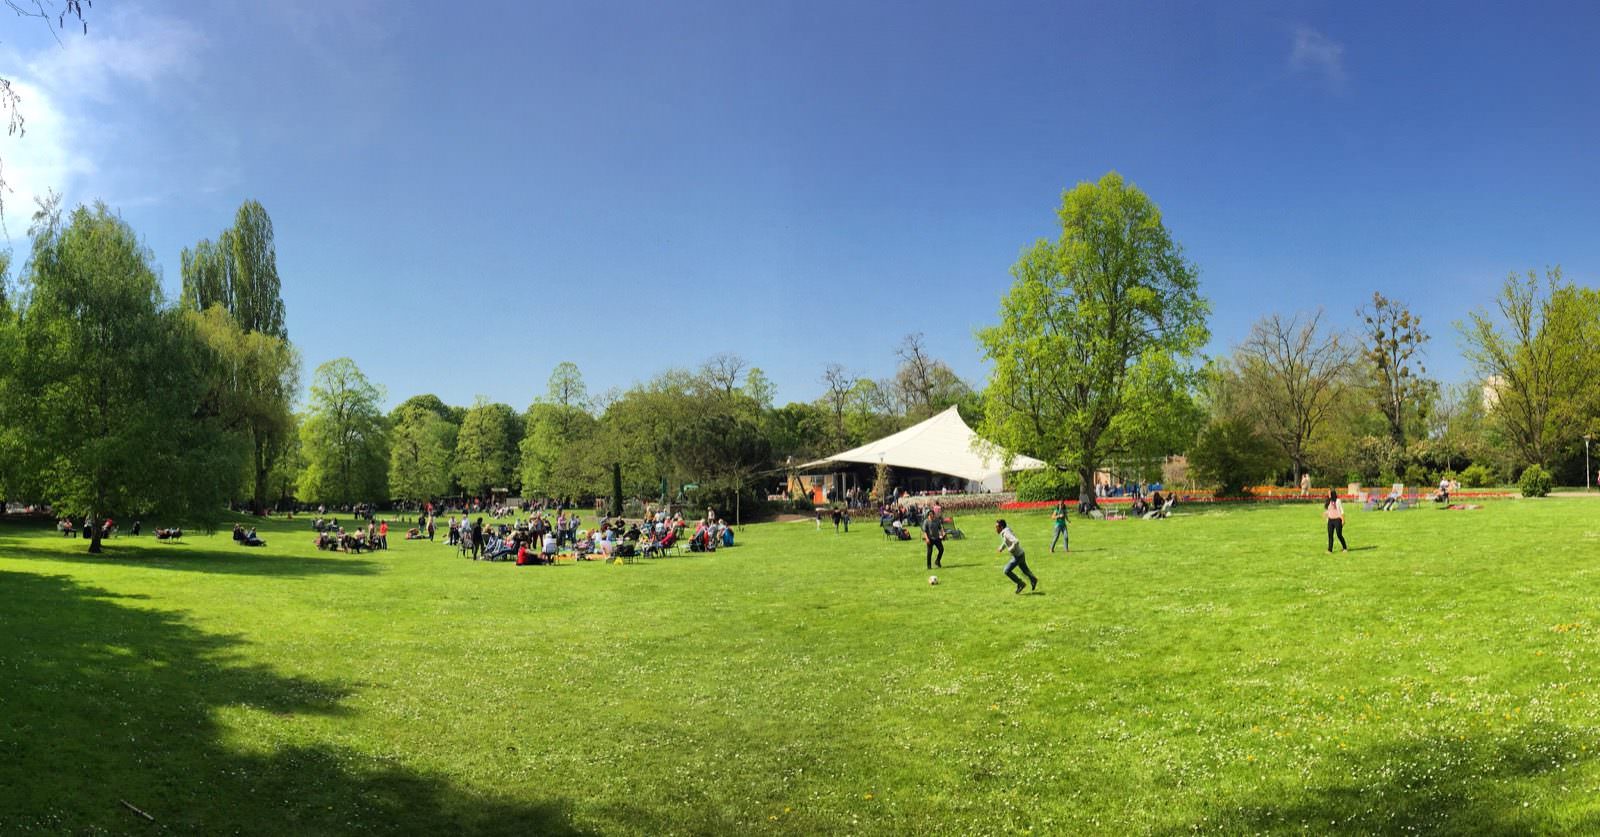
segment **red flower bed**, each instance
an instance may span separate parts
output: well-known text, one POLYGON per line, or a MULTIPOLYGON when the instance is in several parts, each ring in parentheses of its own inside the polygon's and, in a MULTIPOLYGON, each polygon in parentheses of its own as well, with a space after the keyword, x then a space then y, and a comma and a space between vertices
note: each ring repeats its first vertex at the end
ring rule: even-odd
MULTIPOLYGON (((1191 503, 1245 503, 1290 502, 1319 503, 1326 498, 1326 493, 1319 494, 1314 491, 1309 495, 1293 493, 1220 497, 1211 494, 1179 494, 1176 501, 1179 506, 1191 503)), ((1514 492, 1487 490, 1465 490, 1451 494, 1451 499, 1502 499, 1516 496, 1514 492)), ((1014 501, 1000 504, 1000 510, 1039 510, 1055 508, 1057 501, 1034 501, 1022 502, 1014 501)), ((1112 507, 1131 504, 1133 498, 1127 497, 1099 498, 1098 503, 1103 507, 1112 507)), ((1431 500, 1433 492, 1407 492, 1402 498, 1416 502, 1431 500)), ((1368 496, 1381 500, 1388 492, 1375 488, 1368 492, 1368 496)), ((1341 492, 1341 498, 1350 501, 1355 497, 1341 492)), ((1076 502, 1067 502, 1069 508, 1076 509, 1076 502)))

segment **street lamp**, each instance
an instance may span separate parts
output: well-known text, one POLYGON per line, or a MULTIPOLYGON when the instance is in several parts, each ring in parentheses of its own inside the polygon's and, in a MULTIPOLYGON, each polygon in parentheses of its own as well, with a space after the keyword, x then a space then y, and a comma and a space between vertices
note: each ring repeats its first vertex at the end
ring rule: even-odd
POLYGON ((1583 438, 1585 442, 1585 471, 1586 491, 1592 487, 1592 473, 1590 469, 1590 444, 1592 437, 1590 434, 1585 434, 1583 438))

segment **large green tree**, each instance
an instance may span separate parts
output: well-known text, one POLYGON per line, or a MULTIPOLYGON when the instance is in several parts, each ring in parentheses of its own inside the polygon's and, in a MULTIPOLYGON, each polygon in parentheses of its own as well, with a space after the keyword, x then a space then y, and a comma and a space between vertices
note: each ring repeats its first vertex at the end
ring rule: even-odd
POLYGON ((596 419, 587 412, 574 406, 539 400, 531 405, 525 414, 525 433, 520 443, 519 470, 524 495, 555 498, 574 498, 603 492, 607 478, 606 463, 595 459, 591 442, 596 432, 596 419))
POLYGON ((1596 382, 1600 374, 1600 292, 1572 285, 1557 268, 1549 271, 1542 282, 1531 270, 1525 277, 1508 276, 1495 303, 1495 312, 1475 309, 1461 329, 1469 358, 1483 377, 1491 419, 1518 457, 1517 467, 1535 464, 1548 467, 1561 447, 1571 446, 1586 433, 1598 432, 1596 382))
POLYGON ((389 472, 390 494, 393 498, 418 502, 447 495, 451 488, 451 459, 455 446, 457 428, 435 411, 407 402, 391 413, 389 437, 390 461, 389 472))
POLYGON ((298 387, 299 355, 284 338, 262 332, 245 331, 225 309, 215 304, 201 312, 185 309, 185 315, 219 360, 221 375, 216 379, 207 401, 216 409, 228 431, 239 435, 250 446, 251 453, 244 482, 255 512, 265 511, 269 492, 269 476, 278 457, 290 443, 295 429, 291 405, 298 387))
POLYGON ((515 412, 504 405, 492 403, 480 397, 471 409, 467 411, 457 435, 452 472, 463 488, 480 496, 487 495, 492 489, 505 487, 511 478, 516 460, 512 453, 515 449, 515 438, 512 425, 515 420, 515 412))
MULTIPOLYGON (((229 369, 188 317, 165 305, 150 257, 132 230, 103 205, 75 210, 65 225, 50 222, 35 239, 31 263, 31 290, 16 327, 15 363, 9 368, 8 410, 17 422, 12 452, 18 455, 24 488, 62 513, 77 515, 155 515, 166 525, 184 522, 206 528, 215 524, 244 467, 245 449, 239 437, 227 431, 228 408, 212 399, 229 369)), ((99 551, 99 538, 93 538, 89 549, 99 551)))
POLYGON ((350 358, 339 358, 320 365, 313 375, 307 414, 300 426, 301 455, 304 463, 298 485, 298 496, 301 501, 339 504, 387 500, 387 472, 388 458, 385 420, 380 408, 382 389, 371 383, 350 358))
MULTIPOLYGON (((252 448, 251 493, 256 511, 264 511, 270 472, 277 457, 290 442, 289 417, 298 387, 300 368, 298 355, 288 343, 272 222, 261 203, 251 200, 241 205, 230 228, 223 231, 216 243, 206 240, 181 254, 182 302, 188 309, 202 313, 214 308, 226 312, 244 336, 217 344, 240 368, 250 372, 229 378, 233 400, 249 404, 240 431, 248 435, 252 448)), ((228 335, 214 327, 207 332, 216 340, 228 335)))
POLYGON ((1058 241, 1041 240, 1025 251, 1012 270, 1014 283, 1002 302, 1000 324, 981 330, 979 339, 994 368, 986 393, 982 433, 1009 452, 1027 454, 1079 474, 1081 500, 1093 504, 1093 474, 1109 459, 1182 444, 1184 435, 1192 435, 1194 411, 1189 395, 1196 377, 1196 355, 1208 338, 1206 301, 1199 295, 1197 274, 1165 227, 1157 206, 1140 190, 1113 172, 1096 183, 1081 183, 1064 194, 1058 216, 1063 229, 1058 241))

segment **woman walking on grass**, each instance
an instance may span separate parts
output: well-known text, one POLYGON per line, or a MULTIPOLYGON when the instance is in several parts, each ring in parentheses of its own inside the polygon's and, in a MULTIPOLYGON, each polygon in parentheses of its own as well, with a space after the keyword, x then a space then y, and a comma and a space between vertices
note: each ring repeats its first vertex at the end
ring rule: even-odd
POLYGON ((1337 536, 1342 551, 1347 552, 1348 548, 1343 535, 1343 510, 1342 503, 1338 496, 1336 489, 1330 488, 1329 495, 1324 504, 1324 516, 1327 522, 1328 553, 1332 553, 1335 536, 1337 536))

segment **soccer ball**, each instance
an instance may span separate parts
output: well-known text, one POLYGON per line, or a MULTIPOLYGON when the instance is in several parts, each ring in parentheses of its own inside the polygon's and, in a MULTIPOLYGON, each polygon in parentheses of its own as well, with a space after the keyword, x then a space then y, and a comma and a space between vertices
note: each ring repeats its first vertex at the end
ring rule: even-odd
POLYGON ((935 586, 939 584, 939 579, 937 575, 933 575, 929 577, 928 582, 930 586, 935 586))

